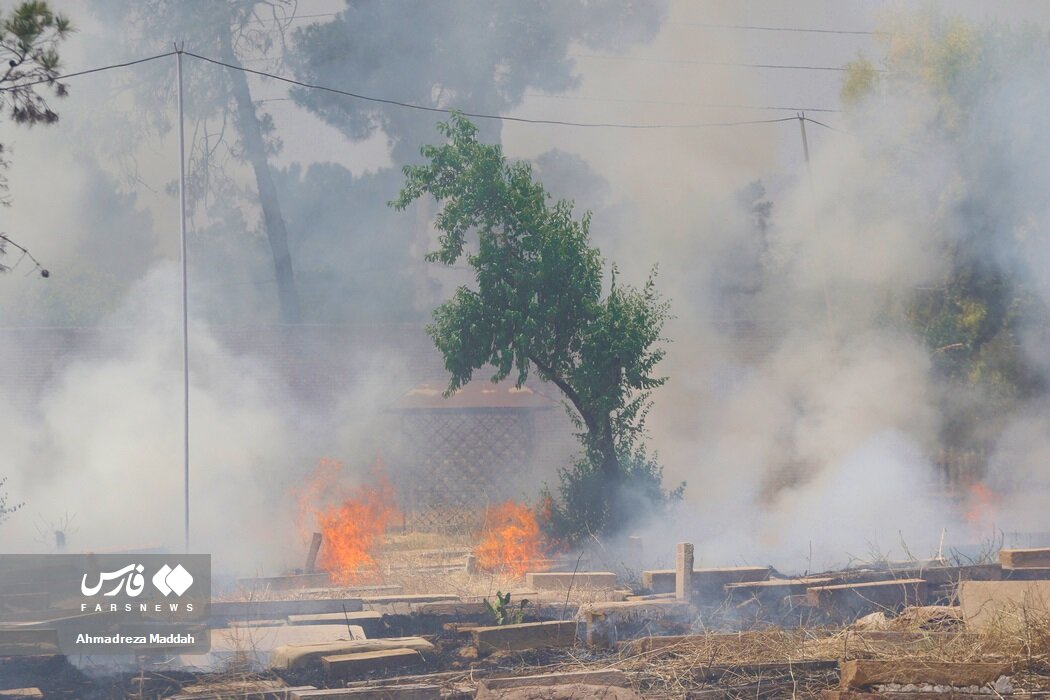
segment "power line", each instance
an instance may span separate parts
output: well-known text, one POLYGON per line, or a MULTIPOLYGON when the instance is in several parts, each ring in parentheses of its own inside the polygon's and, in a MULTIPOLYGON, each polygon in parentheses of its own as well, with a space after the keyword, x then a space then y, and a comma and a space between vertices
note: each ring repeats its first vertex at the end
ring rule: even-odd
POLYGON ((551 99, 619 103, 664 104, 716 109, 736 109, 778 111, 838 113, 843 110, 829 108, 822 108, 758 105, 732 104, 714 104, 682 101, 632 98, 619 98, 571 95, 554 95, 539 93, 524 93, 527 97, 551 99))
POLYGON ((695 26, 707 28, 781 32, 808 33, 869 36, 892 35, 888 32, 875 30, 871 31, 794 27, 761 26, 753 25, 727 24, 696 22, 675 22, 670 24, 689 26, 695 26))
MULTIPOLYGON (((784 64, 746 63, 694 60, 690 59, 675 59, 652 57, 639 57, 586 54, 567 54, 571 57, 598 60, 608 60, 694 65, 743 68, 763 69, 800 70, 832 72, 844 72, 850 69, 846 67, 784 64)), ((888 72, 881 69, 875 69, 875 72, 888 72)))
POLYGON ((579 122, 562 120, 538 119, 471 112, 422 105, 391 99, 371 96, 322 85, 314 84, 266 72, 231 64, 187 51, 185 54, 194 58, 230 69, 269 78, 300 87, 337 94, 365 101, 434 113, 449 114, 457 113, 467 117, 522 123, 594 128, 653 129, 682 129, 712 127, 723 127, 795 121, 796 117, 789 117, 773 119, 679 124, 634 124, 607 122, 579 122))
POLYGON ((5 92, 12 91, 45 83, 52 83, 57 81, 120 68, 128 67, 175 55, 176 51, 173 51, 149 57, 116 64, 112 64, 71 73, 8 86, 0 87, 0 92, 5 92))
MULTIPOLYGON (((208 63, 309 89, 327 92, 365 101, 433 113, 448 114, 458 113, 471 118, 496 120, 519 123, 589 128, 613 128, 647 130, 658 129, 680 129, 725 127, 793 121, 796 117, 769 119, 670 124, 663 123, 637 124, 610 122, 582 122, 562 120, 530 118, 462 111, 416 104, 398 100, 367 95, 322 85, 314 84, 267 72, 231 64, 187 51, 180 51, 186 55, 208 63)), ((98 67, 38 80, 0 87, 0 92, 7 92, 40 84, 53 82, 141 64, 172 56, 180 52, 174 50, 149 57, 98 67)), ((830 112, 839 111, 825 108, 800 109, 788 107, 732 105, 697 105, 715 108, 730 108, 830 112)), ((645 100, 611 99, 567 96, 537 95, 532 96, 571 99, 591 99, 605 101, 629 101, 650 102, 645 100)), ((806 118, 817 125, 830 129, 835 129, 827 124, 806 118)), ((271 100, 257 100, 261 102, 284 100, 289 98, 276 98, 271 100)))

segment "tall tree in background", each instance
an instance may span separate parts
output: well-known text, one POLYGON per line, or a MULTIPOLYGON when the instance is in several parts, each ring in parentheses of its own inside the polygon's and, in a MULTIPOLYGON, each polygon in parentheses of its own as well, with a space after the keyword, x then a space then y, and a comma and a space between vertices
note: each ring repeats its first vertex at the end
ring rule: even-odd
POLYGON ((1025 262, 1043 259, 1050 243, 1045 226, 1045 192, 1031 183, 1044 172, 1047 148, 1043 126, 1030 118, 1050 97, 1044 76, 1050 63, 1050 43, 1045 32, 1032 27, 978 24, 928 8, 890 16, 878 37, 884 46, 879 66, 863 57, 850 64, 841 92, 849 116, 861 118, 885 106, 899 116, 884 148, 871 150, 878 162, 905 174, 924 173, 923 161, 951 162, 952 178, 935 194, 937 216, 930 226, 941 237, 945 271, 935 283, 912 292, 904 305, 904 321, 927 345, 935 371, 945 387, 941 402, 943 421, 941 440, 947 450, 985 451, 992 447, 1011 411, 1027 400, 1046 391, 1046 382, 1026 351, 1025 335, 1050 332, 1046 302, 1050 280, 1025 262), (908 112, 896 110, 899 99, 929 107, 908 112))
POLYGON ((570 201, 553 202, 544 187, 534 180, 530 163, 508 163, 499 145, 480 144, 475 126, 461 116, 439 126, 449 143, 421 149, 427 164, 405 167, 406 184, 394 206, 401 211, 420 196, 432 195, 442 207, 435 223, 441 234, 439 249, 428 254, 427 259, 451 266, 464 258, 475 274, 476 288, 462 286, 436 310, 429 331, 450 373, 449 393, 470 381, 475 370, 494 366, 493 382, 514 374, 520 387, 532 371, 561 391, 579 428, 585 456, 574 469, 562 471, 562 503, 551 502, 557 537, 576 542, 592 534, 611 534, 628 524, 631 515, 651 509, 624 507, 627 498, 655 495, 655 500, 664 502, 658 466, 646 457, 642 441, 651 391, 666 381, 653 373, 665 353, 658 345, 669 308, 656 291, 652 276, 640 290, 619 283, 614 266, 609 290, 603 289, 603 260, 589 239, 590 215, 575 219, 570 201), (476 245, 467 238, 477 234, 476 245))
MULTIPOLYGON (((426 106, 501 115, 521 103, 528 89, 563 92, 580 84, 569 49, 576 42, 592 49, 623 51, 656 35, 664 16, 664 0, 637 2, 630 0, 452 0, 444 3, 421 0, 346 0, 346 8, 329 21, 297 29, 292 34, 294 51, 289 63, 300 79, 426 106)), ((294 89, 294 99, 355 141, 382 131, 391 143, 394 163, 398 166, 418 160, 418 149, 432 134, 433 114, 351 99, 325 92, 294 89)), ((498 141, 498 122, 480 125, 486 141, 498 141)))
MULTIPOLYGON (((48 89, 57 97, 65 97, 68 87, 57 79, 60 62, 58 46, 73 30, 71 22, 62 14, 54 12, 47 3, 41 0, 32 0, 18 5, 6 14, 0 15, 0 59, 5 67, 0 75, 0 110, 8 115, 14 122, 28 126, 54 124, 59 117, 40 90, 48 89)), ((7 179, 0 173, 0 203, 6 204, 7 179)), ((4 145, 0 143, 0 171, 8 165, 4 145)), ((5 250, 6 236, 0 236, 0 254, 5 250)), ((0 264, 0 272, 7 268, 0 264)))
MULTIPOLYGON (((295 323, 301 320, 301 309, 286 225, 268 159, 280 149, 280 142, 273 133, 272 119, 254 103, 245 72, 188 59, 183 61, 186 74, 188 117, 192 120, 190 166, 190 201, 206 208, 217 201, 227 213, 233 201, 251 201, 261 209, 261 228, 267 240, 273 263, 281 322, 295 323), (254 191, 245 191, 227 169, 231 161, 248 164, 254 180, 254 191), (226 132, 234 124, 237 138, 226 132)), ((179 0, 95 0, 95 7, 103 18, 119 27, 129 55, 137 58, 157 52, 169 39, 184 41, 185 49, 239 67, 243 60, 272 59, 264 68, 280 67, 284 33, 291 23, 296 4, 293 0, 210 0, 189 5, 179 0)), ((171 80, 156 80, 152 90, 136 93, 144 110, 153 117, 149 120, 161 133, 175 125, 158 115, 170 112, 174 99, 171 80)))

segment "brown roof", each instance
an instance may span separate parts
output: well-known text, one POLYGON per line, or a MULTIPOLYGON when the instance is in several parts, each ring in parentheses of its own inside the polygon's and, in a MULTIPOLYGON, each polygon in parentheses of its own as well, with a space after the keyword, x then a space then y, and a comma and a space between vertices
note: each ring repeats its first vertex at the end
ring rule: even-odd
POLYGON ((550 409, 558 403, 527 385, 517 388, 513 380, 506 380, 496 383, 482 379, 477 379, 460 388, 453 396, 446 398, 442 394, 447 388, 447 380, 431 380, 418 384, 400 397, 390 408, 394 411, 511 409, 526 410, 550 409))

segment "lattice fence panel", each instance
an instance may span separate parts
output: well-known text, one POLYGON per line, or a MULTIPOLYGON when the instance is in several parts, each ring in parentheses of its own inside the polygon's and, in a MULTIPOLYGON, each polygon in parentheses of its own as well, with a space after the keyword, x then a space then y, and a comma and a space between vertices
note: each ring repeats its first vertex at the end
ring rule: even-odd
POLYGON ((532 444, 532 419, 524 412, 491 410, 475 412, 432 411, 409 414, 404 417, 404 432, 408 445, 407 524, 411 529, 419 531, 468 531, 479 527, 486 506, 519 495, 527 474, 532 444))

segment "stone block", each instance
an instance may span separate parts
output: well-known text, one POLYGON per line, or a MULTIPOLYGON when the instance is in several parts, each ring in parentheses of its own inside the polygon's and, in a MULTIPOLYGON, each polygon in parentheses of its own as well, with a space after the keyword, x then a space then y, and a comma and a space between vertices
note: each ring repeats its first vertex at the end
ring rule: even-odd
POLYGON ((363 676, 376 672, 424 664, 424 658, 418 650, 400 648, 326 656, 320 658, 325 677, 329 681, 340 681, 363 676))
POLYGON ((504 625, 474 628, 471 632, 478 652, 483 654, 495 651, 516 651, 548 647, 564 647, 575 646, 577 639, 577 624, 575 620, 504 625))

